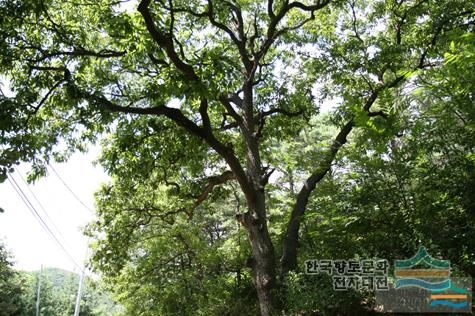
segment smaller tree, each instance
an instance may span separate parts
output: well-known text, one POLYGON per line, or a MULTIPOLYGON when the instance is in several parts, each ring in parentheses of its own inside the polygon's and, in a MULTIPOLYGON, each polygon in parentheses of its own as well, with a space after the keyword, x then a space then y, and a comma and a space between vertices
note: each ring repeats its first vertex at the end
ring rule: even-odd
POLYGON ((20 315, 22 308, 22 295, 24 291, 23 286, 23 282, 16 271, 12 268, 13 264, 9 253, 6 249, 4 244, 0 243, 0 316, 9 316, 20 315))

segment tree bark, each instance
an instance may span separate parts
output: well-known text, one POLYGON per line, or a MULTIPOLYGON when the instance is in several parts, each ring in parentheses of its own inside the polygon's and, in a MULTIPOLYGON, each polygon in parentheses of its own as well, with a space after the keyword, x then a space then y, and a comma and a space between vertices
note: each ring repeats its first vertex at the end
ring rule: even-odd
POLYGON ((249 210, 244 214, 237 215, 237 219, 247 230, 252 249, 253 257, 248 260, 247 264, 252 270, 254 280, 259 301, 261 315, 266 316, 276 314, 278 309, 278 303, 273 292, 276 288, 276 271, 274 249, 268 230, 265 217, 259 216, 257 219, 254 214, 265 214, 265 197, 264 192, 256 192, 256 198, 253 203, 249 203, 249 210))
POLYGON ((261 316, 273 315, 277 313, 277 303, 273 291, 276 286, 276 274, 274 248, 268 231, 267 224, 265 192, 265 184, 266 186, 265 174, 261 160, 254 113, 252 74, 249 74, 249 80, 244 83, 243 88, 243 124, 240 126, 246 148, 246 172, 251 188, 241 188, 245 191, 250 189, 252 193, 247 196, 248 212, 237 216, 239 221, 247 228, 253 254, 253 258, 249 260, 248 265, 252 270, 259 301, 261 316))
POLYGON ((352 120, 342 127, 340 131, 334 140, 324 160, 320 165, 306 181, 299 192, 293 209, 291 215, 283 241, 283 254, 281 259, 282 267, 282 276, 285 276, 288 272, 297 268, 297 256, 299 240, 299 232, 301 220, 305 212, 311 192, 315 189, 316 185, 322 180, 328 171, 329 171, 338 151, 347 141, 347 137, 355 125, 352 120))

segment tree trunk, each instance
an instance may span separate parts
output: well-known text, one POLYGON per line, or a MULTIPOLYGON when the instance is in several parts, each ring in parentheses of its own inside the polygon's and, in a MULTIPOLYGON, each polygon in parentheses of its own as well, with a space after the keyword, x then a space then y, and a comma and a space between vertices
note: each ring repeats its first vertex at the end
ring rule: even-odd
POLYGON ((278 310, 278 306, 277 301, 273 292, 276 288, 276 273, 274 249, 267 227, 265 216, 265 198, 264 193, 258 193, 257 198, 254 203, 249 203, 249 211, 244 214, 237 215, 237 219, 245 226, 248 231, 248 235, 252 246, 253 257, 248 260, 247 264, 252 270, 262 316, 275 315, 278 310), (251 214, 262 214, 258 217, 251 214))
POLYGON ((244 111, 243 121, 240 127, 246 147, 246 163, 247 183, 241 184, 241 189, 246 193, 246 198, 248 207, 248 211, 244 214, 237 215, 237 219, 246 227, 251 244, 253 256, 254 257, 248 260, 248 265, 252 270, 259 301, 261 316, 275 315, 278 309, 276 300, 273 291, 276 286, 276 274, 274 248, 268 231, 267 224, 265 192, 265 186, 267 182, 265 172, 262 166, 260 155, 258 138, 259 138, 256 126, 255 108, 253 102, 253 74, 251 70, 248 74, 248 78, 243 86, 243 91, 242 108, 244 111))
POLYGON ((299 241, 299 231, 301 221, 306 209, 310 195, 317 185, 324 177, 330 169, 338 151, 347 141, 347 137, 355 125, 352 120, 343 126, 330 147, 325 158, 321 161, 320 166, 316 168, 309 178, 305 182, 297 196, 296 202, 292 210, 291 215, 283 241, 283 254, 281 259, 282 269, 282 277, 284 277, 288 272, 297 269, 297 260, 299 241))
POLYGON ((300 227, 301 219, 304 213, 308 202, 308 198, 310 194, 308 187, 304 186, 304 187, 298 194, 296 203, 293 209, 291 214, 291 218, 287 226, 286 232, 284 236, 282 247, 283 253, 281 260, 281 273, 283 278, 289 271, 297 269, 297 255, 299 243, 299 231, 300 227))
POLYGON ((276 286, 276 281, 275 260, 273 248, 267 229, 268 228, 260 229, 258 227, 254 227, 249 230, 254 258, 252 265, 254 279, 259 301, 260 308, 262 316, 273 315, 277 308, 277 303, 273 291, 276 286))

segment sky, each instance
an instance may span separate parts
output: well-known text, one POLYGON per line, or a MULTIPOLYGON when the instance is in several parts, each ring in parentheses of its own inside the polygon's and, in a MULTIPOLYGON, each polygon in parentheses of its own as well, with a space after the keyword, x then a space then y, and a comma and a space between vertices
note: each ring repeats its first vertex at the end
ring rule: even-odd
MULTIPOLYGON (((47 214, 41 208, 23 181, 29 169, 29 165, 23 164, 17 167, 17 171, 13 173, 13 177, 41 216, 70 255, 79 266, 83 265, 87 251, 88 239, 82 233, 81 229, 96 216, 88 208, 94 211, 94 192, 99 188, 100 184, 107 181, 108 177, 100 166, 93 166, 92 161, 99 155, 99 147, 94 147, 86 154, 77 153, 73 155, 68 162, 60 164, 52 163, 54 169, 68 186, 81 201, 80 203, 52 170, 48 168, 48 176, 41 179, 29 187, 43 207, 47 214)), ((9 181, 0 184, 0 206, 5 212, 0 214, 0 240, 4 242, 11 254, 15 263, 16 268, 30 271, 39 269, 41 265, 61 268, 71 271, 79 272, 79 269, 62 249, 35 218, 13 188, 9 181)))

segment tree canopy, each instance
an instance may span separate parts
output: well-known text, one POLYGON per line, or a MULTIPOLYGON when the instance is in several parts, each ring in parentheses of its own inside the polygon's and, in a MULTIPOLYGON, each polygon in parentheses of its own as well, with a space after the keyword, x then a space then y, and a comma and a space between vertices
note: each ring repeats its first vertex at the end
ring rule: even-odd
POLYGON ((1 7, 0 71, 5 86, 0 96, 0 169, 4 180, 13 165, 24 160, 32 163, 31 181, 44 174, 48 160, 65 161, 73 151, 85 151, 88 144, 102 140, 103 151, 100 162, 113 179, 98 192, 98 221, 87 230, 96 240, 93 264, 116 284, 122 284, 123 296, 140 315, 196 312, 219 314, 231 306, 253 306, 257 294, 261 315, 270 315, 281 309, 320 308, 292 304, 290 283, 301 282, 298 262, 315 250, 328 254, 346 249, 348 255, 382 256, 390 253, 378 238, 392 236, 393 252, 411 253, 415 242, 429 243, 458 262, 465 269, 472 269, 473 200, 474 78, 474 5, 466 0, 291 1, 217 1, 143 0, 137 3, 110 1, 2 0, 1 7), (360 240, 374 244, 358 247, 332 248, 324 242, 357 242, 374 224, 379 229, 360 240), (426 217, 453 223, 440 235, 432 226, 422 222, 426 217), (464 246, 457 249, 444 243, 454 234, 464 246), (465 221, 470 231, 462 234, 457 221, 465 221), (393 224, 411 231, 393 230, 393 224), (458 216, 448 216, 447 207, 458 216))

